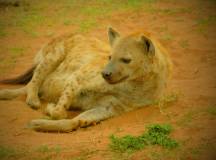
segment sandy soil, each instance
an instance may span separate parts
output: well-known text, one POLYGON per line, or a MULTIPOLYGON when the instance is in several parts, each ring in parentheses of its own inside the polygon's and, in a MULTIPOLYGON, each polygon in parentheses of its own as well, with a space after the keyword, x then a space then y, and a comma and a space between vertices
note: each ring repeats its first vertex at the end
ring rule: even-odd
MULTIPOLYGON (((141 134, 144 130, 145 126, 150 123, 169 123, 173 125, 175 129, 171 136, 183 143, 181 149, 172 152, 176 155, 171 158, 166 155, 160 155, 159 159, 189 159, 212 160, 216 158, 216 124, 215 113, 210 112, 208 107, 214 108, 216 104, 216 26, 215 19, 216 3, 212 1, 198 1, 194 0, 189 2, 184 1, 174 2, 159 2, 153 5, 162 10, 167 9, 188 9, 185 11, 180 11, 176 13, 156 12, 152 13, 143 11, 114 13, 110 18, 104 19, 102 18, 98 20, 104 26, 111 25, 123 33, 127 33, 141 29, 147 30, 153 33, 167 48, 174 64, 173 76, 169 84, 167 93, 178 93, 178 101, 163 108, 162 114, 157 106, 149 106, 105 121, 95 126, 80 129, 70 133, 42 133, 33 131, 25 128, 29 121, 43 116, 42 112, 33 110, 25 104, 25 97, 20 97, 11 101, 0 101, 0 144, 22 150, 28 150, 24 156, 19 156, 11 157, 11 159, 31 159, 42 156, 36 150, 45 144, 50 147, 61 146, 61 153, 43 153, 47 159, 71 159, 75 158, 92 159, 123 159, 123 157, 118 158, 118 156, 111 152, 108 147, 110 134, 123 135, 129 134, 136 135, 141 134), (200 19, 207 19, 213 15, 214 21, 207 22, 207 24, 200 24, 196 22, 200 19), (192 153, 196 148, 200 153, 192 153)), ((17 76, 31 66, 33 58, 36 52, 44 43, 51 39, 47 37, 32 38, 26 37, 22 38, 22 33, 17 32, 17 34, 0 40, 0 45, 21 43, 29 46, 28 52, 18 59, 15 68, 2 75, 1 78, 17 76)), ((159 152, 161 149, 155 148, 137 152, 128 158, 134 160, 147 159, 154 159, 149 154, 153 152, 159 152)), ((94 36, 106 41, 106 27, 102 27, 95 29, 85 35, 89 36, 94 36)), ((68 32, 74 31, 74 27, 68 26, 60 31, 56 29, 56 35, 68 32)), ((0 88, 12 87, 16 88, 17 86, 1 85, 0 88)))

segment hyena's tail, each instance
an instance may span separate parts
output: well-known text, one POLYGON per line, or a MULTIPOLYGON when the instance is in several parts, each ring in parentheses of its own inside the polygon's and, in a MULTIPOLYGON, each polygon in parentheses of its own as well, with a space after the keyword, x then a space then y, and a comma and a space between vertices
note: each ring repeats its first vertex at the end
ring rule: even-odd
POLYGON ((17 77, 16 77, 9 79, 0 80, 0 83, 7 84, 27 84, 31 79, 33 75, 33 73, 36 67, 36 65, 33 66, 26 71, 26 72, 22 74, 17 77))
POLYGON ((6 89, 0 90, 0 99, 3 100, 8 100, 13 99, 19 96, 19 95, 23 95, 26 94, 26 87, 21 87, 23 88, 13 89, 6 89))

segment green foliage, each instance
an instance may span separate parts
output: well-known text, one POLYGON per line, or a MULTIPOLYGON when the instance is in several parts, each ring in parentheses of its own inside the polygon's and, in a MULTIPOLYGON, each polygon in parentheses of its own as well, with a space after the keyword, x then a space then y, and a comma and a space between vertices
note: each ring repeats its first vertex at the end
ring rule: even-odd
POLYGON ((134 136, 128 135, 119 138, 113 135, 110 136, 111 143, 110 146, 113 151, 124 152, 130 152, 128 153, 134 152, 134 151, 143 149, 145 146, 152 145, 159 145, 164 147, 165 148, 171 149, 177 147, 178 145, 178 143, 174 140, 172 139, 168 136, 172 130, 172 127, 169 125, 165 124, 161 125, 157 124, 152 124, 154 125, 149 125, 147 128, 148 131, 140 136, 134 136))
POLYGON ((148 128, 148 132, 142 135, 143 138, 147 140, 150 144, 155 145, 155 144, 163 146, 163 147, 171 149, 177 147, 178 145, 178 143, 174 140, 169 137, 168 136, 172 130, 172 127, 170 125, 166 124, 162 125, 156 124, 152 125, 151 125, 146 128, 148 128))
POLYGON ((145 141, 143 141, 142 137, 134 137, 136 136, 127 135, 121 138, 119 138, 113 135, 111 135, 110 139, 112 143, 110 146, 113 150, 116 150, 121 152, 125 152, 125 151, 129 152, 137 150, 139 150, 145 147, 146 144, 145 141))
POLYGON ((14 155, 15 154, 15 150, 14 149, 2 146, 0 146, 0 159, 5 159, 14 155))

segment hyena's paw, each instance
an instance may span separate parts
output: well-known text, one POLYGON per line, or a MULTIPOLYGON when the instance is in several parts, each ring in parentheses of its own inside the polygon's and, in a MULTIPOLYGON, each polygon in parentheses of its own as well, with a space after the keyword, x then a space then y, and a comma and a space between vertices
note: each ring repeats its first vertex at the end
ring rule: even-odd
POLYGON ((9 100, 11 98, 8 98, 8 92, 10 92, 6 89, 2 89, 4 90, 0 90, 0 99, 3 100, 9 100))
POLYGON ((41 103, 39 97, 37 97, 27 96, 26 102, 30 107, 34 109, 38 109, 40 107, 41 103))
POLYGON ((52 111, 52 109, 53 111, 56 106, 56 104, 52 103, 48 103, 45 110, 45 114, 49 115, 50 116, 52 111))
POLYGON ((54 105, 56 104, 48 104, 46 111, 47 114, 50 115, 51 118, 54 119, 66 119, 68 117, 66 109, 63 107, 59 107, 54 105))
POLYGON ((46 122, 48 121, 41 119, 37 119, 39 120, 33 120, 28 124, 28 128, 36 130, 40 130, 44 128, 46 126, 46 122))

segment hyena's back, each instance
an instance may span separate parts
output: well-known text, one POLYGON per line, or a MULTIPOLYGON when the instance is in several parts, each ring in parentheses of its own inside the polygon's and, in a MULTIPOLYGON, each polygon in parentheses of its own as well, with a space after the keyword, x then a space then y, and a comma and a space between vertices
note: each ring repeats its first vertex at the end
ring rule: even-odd
POLYGON ((63 91, 65 87, 71 80, 75 75, 78 79, 79 77, 84 75, 86 80, 90 80, 96 76, 101 79, 100 73, 106 62, 110 49, 108 45, 94 38, 87 38, 80 35, 74 35, 67 37, 63 37, 63 39, 58 39, 48 44, 38 53, 41 54, 35 57, 40 57, 41 61, 46 55, 47 51, 52 52, 58 45, 56 44, 64 42, 64 46, 65 56, 63 61, 59 63, 57 67, 55 68, 53 72, 48 75, 47 76, 40 89, 40 94, 43 99, 50 101, 57 101, 63 91))

